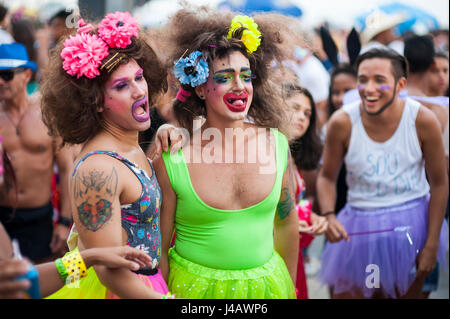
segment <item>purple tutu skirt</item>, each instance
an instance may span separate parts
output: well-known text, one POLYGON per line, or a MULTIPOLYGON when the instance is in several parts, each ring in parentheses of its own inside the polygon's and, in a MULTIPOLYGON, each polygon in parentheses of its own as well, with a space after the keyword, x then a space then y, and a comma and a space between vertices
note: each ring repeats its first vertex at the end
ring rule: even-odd
MULTIPOLYGON (((416 257, 423 248, 427 238, 429 195, 395 206, 376 209, 358 209, 347 204, 340 212, 337 218, 344 227, 349 235, 349 242, 342 240, 336 243, 326 243, 322 256, 322 266, 318 276, 321 283, 333 287, 333 294, 361 291, 366 299, 370 297, 376 292, 381 292, 386 297, 397 298, 396 290, 401 295, 405 294, 415 278, 416 272, 416 257)), ((448 246, 448 223, 444 220, 441 230, 438 252, 438 262, 445 268, 445 256, 448 246)))

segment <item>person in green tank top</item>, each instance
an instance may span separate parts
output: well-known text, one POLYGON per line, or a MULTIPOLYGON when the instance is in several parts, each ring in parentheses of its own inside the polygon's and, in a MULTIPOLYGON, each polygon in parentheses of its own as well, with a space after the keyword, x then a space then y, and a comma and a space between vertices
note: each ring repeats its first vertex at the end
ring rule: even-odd
POLYGON ((170 46, 174 50, 168 55, 174 62, 174 73, 181 86, 173 106, 177 121, 186 131, 189 141, 183 149, 173 154, 167 152, 153 162, 163 196, 161 211, 162 254, 160 266, 171 292, 179 298, 214 298, 229 299, 294 298, 298 251, 298 218, 295 210, 293 172, 289 160, 289 144, 284 134, 285 110, 276 89, 269 82, 271 61, 279 59, 280 53, 277 45, 280 41, 277 26, 264 21, 263 17, 236 16, 232 13, 217 12, 202 8, 197 10, 185 8, 177 12, 167 24, 170 46), (175 230, 175 245, 169 248, 175 230))

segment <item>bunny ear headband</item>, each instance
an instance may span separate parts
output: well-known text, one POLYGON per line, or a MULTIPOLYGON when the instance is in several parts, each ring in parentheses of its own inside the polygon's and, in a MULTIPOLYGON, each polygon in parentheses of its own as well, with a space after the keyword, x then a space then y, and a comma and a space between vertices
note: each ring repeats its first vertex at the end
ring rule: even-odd
MULTIPOLYGON (((322 40, 323 48, 333 66, 335 67, 339 64, 337 47, 327 28, 321 26, 320 31, 320 35, 322 40)), ((361 44, 358 33, 354 27, 353 27, 347 38, 346 44, 349 58, 350 62, 350 65, 353 65, 357 58, 361 49, 361 44)))
POLYGON ((350 33, 347 38, 347 42, 346 44, 350 62, 350 66, 351 64, 353 66, 360 52, 361 48, 361 44, 358 33, 357 32, 355 28, 353 27, 350 33))
MULTIPOLYGON (((181 83, 193 87, 200 85, 206 82, 209 75, 209 67, 205 57, 201 51, 194 51, 187 57, 183 58, 184 55, 174 63, 174 74, 181 83)), ((240 38, 246 49, 247 53, 251 54, 257 50, 261 43, 261 34, 256 23, 251 17, 239 15, 233 18, 227 35, 227 39, 232 39, 235 35, 236 31, 243 27, 244 29, 240 38)), ((191 93, 181 88, 177 95, 177 99, 184 103, 191 93)), ((214 45, 210 45, 211 47, 215 47, 214 45)))
POLYGON ((108 73, 125 55, 120 55, 118 60, 114 60, 118 54, 115 55, 102 66, 102 60, 108 56, 110 48, 125 48, 132 43, 131 37, 138 37, 139 26, 136 18, 134 18, 127 12, 116 12, 110 13, 100 22, 96 33, 89 33, 95 28, 90 24, 85 24, 83 19, 79 19, 77 34, 69 37, 64 43, 64 48, 61 53, 61 57, 63 60, 63 69, 70 75, 79 78, 82 76, 92 79, 99 75, 101 69, 106 66, 108 73))

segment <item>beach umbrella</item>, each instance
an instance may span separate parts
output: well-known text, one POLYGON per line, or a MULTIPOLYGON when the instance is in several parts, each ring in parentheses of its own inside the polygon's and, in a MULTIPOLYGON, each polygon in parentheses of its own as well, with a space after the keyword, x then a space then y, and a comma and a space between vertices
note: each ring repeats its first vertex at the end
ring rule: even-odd
POLYGON ((287 0, 226 0, 219 3, 218 8, 222 10, 228 10, 240 12, 246 14, 250 14, 253 12, 274 12, 290 16, 296 17, 300 17, 303 13, 301 9, 291 1, 287 0))
POLYGON ((360 30, 364 29, 366 25, 366 19, 375 10, 379 10, 391 16, 398 15, 403 15, 403 21, 398 24, 394 29, 398 34, 402 34, 408 31, 421 35, 439 28, 439 23, 436 17, 425 10, 421 8, 399 2, 393 2, 381 5, 380 5, 375 9, 369 12, 364 13, 356 18, 356 23, 360 30))

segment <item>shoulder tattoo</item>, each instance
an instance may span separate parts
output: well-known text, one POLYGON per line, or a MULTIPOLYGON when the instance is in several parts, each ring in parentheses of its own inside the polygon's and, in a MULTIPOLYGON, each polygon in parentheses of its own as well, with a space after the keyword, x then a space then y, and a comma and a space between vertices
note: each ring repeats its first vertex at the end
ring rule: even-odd
POLYGON ((86 173, 83 172, 79 172, 75 175, 73 187, 74 194, 74 200, 77 207, 77 211, 81 224, 88 230, 95 232, 102 228, 112 217, 112 203, 116 194, 118 182, 118 176, 114 166, 108 175, 105 171, 92 170, 86 173))

